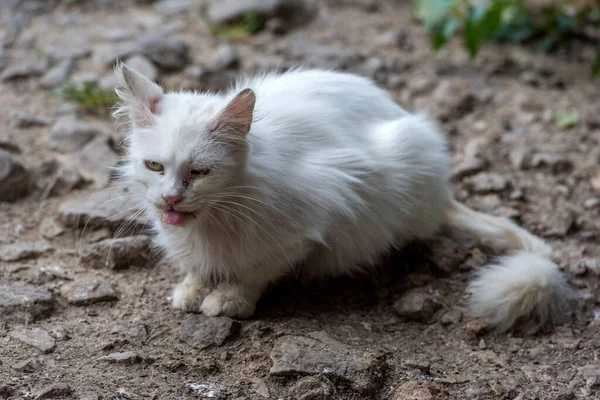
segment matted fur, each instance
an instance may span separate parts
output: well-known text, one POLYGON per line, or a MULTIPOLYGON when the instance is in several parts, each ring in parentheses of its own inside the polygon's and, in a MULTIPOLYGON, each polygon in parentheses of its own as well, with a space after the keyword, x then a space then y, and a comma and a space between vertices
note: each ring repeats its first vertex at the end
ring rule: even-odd
POLYGON ((122 169, 123 180, 144 197, 146 208, 155 230, 157 242, 170 260, 188 274, 185 280, 175 288, 173 305, 186 310, 201 311, 209 315, 250 316, 265 286, 287 274, 301 274, 316 279, 361 271, 375 263, 388 248, 401 246, 412 239, 429 238, 446 225, 506 250, 520 250, 541 255, 508 259, 483 270, 471 287, 473 310, 503 329, 513 324, 516 316, 534 317, 541 323, 554 319, 565 286, 554 263, 539 261, 550 252, 546 244, 509 221, 470 210, 453 199, 449 181, 450 162, 445 139, 425 116, 410 114, 394 103, 390 96, 367 79, 353 75, 328 71, 300 70, 245 79, 224 93, 163 93, 161 88, 128 68, 119 67, 116 71, 123 86, 118 92, 123 100, 116 114, 132 119, 132 131, 128 138, 127 162, 122 169), (163 212, 186 213, 182 223, 175 226, 162 222, 163 212), (177 209, 168 211, 162 196, 181 196, 177 209), (163 164, 165 170, 159 174, 144 167, 145 159, 163 164), (532 262, 537 272, 520 274, 516 269, 532 262), (254 96, 241 107, 231 104, 240 93, 243 99, 254 96), (190 179, 191 169, 211 172, 199 178, 190 179), (248 134, 246 128, 248 111, 253 115, 248 134), (526 302, 520 309, 514 306, 519 302, 526 302), (495 274, 506 276, 505 280, 497 279, 495 274), (232 122, 222 119, 231 114, 232 122), (487 291, 496 295, 477 295, 487 291), (232 108, 236 113, 223 112, 232 108))

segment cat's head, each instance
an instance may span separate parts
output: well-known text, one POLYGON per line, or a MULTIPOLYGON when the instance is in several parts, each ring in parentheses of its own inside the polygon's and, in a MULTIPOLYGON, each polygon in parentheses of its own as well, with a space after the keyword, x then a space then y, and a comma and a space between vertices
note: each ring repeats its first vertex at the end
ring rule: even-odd
POLYGON ((153 210, 168 224, 177 225, 199 215, 223 195, 225 191, 234 189, 244 166, 247 148, 246 137, 252 123, 255 95, 249 88, 227 98, 208 94, 184 93, 165 93, 159 86, 131 68, 121 64, 115 70, 121 86, 117 91, 121 101, 115 114, 128 121, 132 127, 128 137, 127 158, 121 172, 125 179, 137 185, 145 192, 144 198, 149 210, 153 210))

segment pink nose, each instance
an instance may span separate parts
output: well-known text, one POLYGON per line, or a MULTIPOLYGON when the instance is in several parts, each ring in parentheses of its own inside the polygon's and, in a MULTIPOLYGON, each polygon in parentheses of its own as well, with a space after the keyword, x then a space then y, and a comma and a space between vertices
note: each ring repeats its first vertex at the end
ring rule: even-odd
POLYGON ((163 198, 168 205, 172 207, 178 202, 181 200, 181 197, 176 195, 175 196, 167 195, 168 196, 163 196, 163 198))

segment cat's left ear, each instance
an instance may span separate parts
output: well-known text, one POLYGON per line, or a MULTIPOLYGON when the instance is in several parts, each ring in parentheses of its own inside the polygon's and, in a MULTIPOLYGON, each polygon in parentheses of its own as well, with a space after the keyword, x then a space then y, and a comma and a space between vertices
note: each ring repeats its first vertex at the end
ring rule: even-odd
POLYGON ((116 91, 122 101, 116 112, 117 115, 128 115, 130 119, 136 126, 143 127, 151 127, 154 123, 154 118, 158 111, 157 107, 164 94, 162 88, 138 72, 122 63, 116 66, 115 73, 120 86, 116 91))
POLYGON ((235 96, 219 114, 211 126, 211 131, 215 131, 231 135, 235 137, 243 137, 249 132, 253 119, 253 114, 256 98, 254 92, 250 89, 244 89, 235 96))

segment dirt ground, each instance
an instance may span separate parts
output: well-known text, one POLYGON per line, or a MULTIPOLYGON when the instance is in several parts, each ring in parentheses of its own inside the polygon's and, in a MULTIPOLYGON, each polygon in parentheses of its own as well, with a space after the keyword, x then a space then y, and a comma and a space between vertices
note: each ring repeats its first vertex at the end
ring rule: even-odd
POLYGON ((322 0, 315 2, 316 13, 283 34, 287 16, 269 19, 266 30, 241 41, 213 35, 199 10, 205 1, 90 1, 68 2, 7 0, 0 3, 0 147, 17 178, 0 185, 1 200, 0 215, 0 398, 151 399, 213 398, 218 399, 589 399, 600 398, 600 246, 600 95, 598 81, 589 80, 589 48, 577 43, 553 57, 540 54, 535 48, 489 45, 471 62, 457 41, 434 55, 422 27, 411 19, 409 1, 322 0), (110 88, 112 61, 139 53, 166 88, 219 89, 232 75, 300 64, 343 69, 373 77, 409 110, 428 110, 450 136, 455 163, 454 178, 457 197, 476 209, 508 216, 549 241, 578 295, 568 323, 539 333, 528 330, 496 335, 465 309, 465 288, 472 270, 488 261, 484 252, 469 242, 455 244, 442 237, 429 243, 417 243, 387 257, 373 275, 304 284, 289 280, 269 289, 251 320, 209 319, 170 308, 171 288, 179 279, 174 270, 146 252, 147 237, 128 237, 144 233, 142 221, 118 232, 125 238, 106 267, 106 248, 131 205, 110 188, 90 202, 88 197, 105 189, 110 166, 117 161, 124 130, 111 118, 74 109, 51 89, 66 79, 93 79, 110 88), (579 118, 572 127, 559 128, 552 117, 556 111, 577 111, 579 118), (165 45, 139 45, 139 38, 150 33, 165 45), (109 204, 110 221, 90 217, 109 204), (100 253, 100 263, 79 255, 100 253), (85 232, 76 223, 89 220, 85 232))

